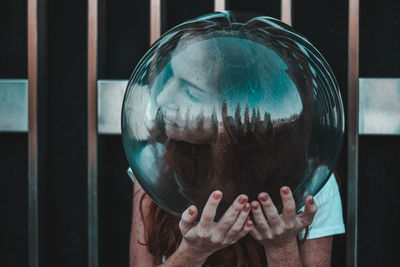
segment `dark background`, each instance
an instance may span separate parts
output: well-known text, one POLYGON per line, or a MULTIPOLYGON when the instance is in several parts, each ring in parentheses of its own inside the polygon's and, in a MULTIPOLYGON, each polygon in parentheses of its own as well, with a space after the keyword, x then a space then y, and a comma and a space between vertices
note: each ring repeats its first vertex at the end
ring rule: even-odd
MULTIPOLYGON (((88 257, 87 232, 87 70, 87 2, 78 0, 48 1, 44 9, 47 17, 46 63, 48 71, 46 77, 47 94, 42 103, 47 123, 42 132, 46 139, 46 146, 41 150, 47 161, 40 163, 47 167, 43 181, 40 207, 44 211, 39 219, 45 227, 41 232, 42 266, 87 266, 88 257)), ((359 163, 359 249, 358 260, 360 266, 398 266, 395 250, 399 235, 400 202, 396 196, 399 186, 400 140, 399 136, 360 136, 359 163)), ((100 135, 98 144, 99 174, 100 260, 101 266, 128 266, 132 191, 132 184, 126 173, 127 165, 120 136, 100 135)), ((28 266, 28 220, 27 133, 0 133, 0 266, 28 266)), ((99 79, 128 79, 133 69, 148 47, 149 33, 149 0, 107 0, 100 5, 100 24, 99 79)), ((395 0, 371 0, 360 2, 360 77, 400 77, 400 3, 395 0)), ((347 87, 348 1, 295 0, 293 4, 293 26, 313 43, 326 58, 333 70, 339 83, 347 115, 347 87)), ((27 78, 27 9, 26 0, 2 0, 0 4, 0 78, 27 78)), ((213 1, 168 0, 165 6, 165 30, 183 21, 213 11, 213 1)), ((280 18, 280 1, 231 0, 228 6, 231 10, 248 11, 280 18)), ((333 266, 345 266, 345 236, 337 236, 334 241, 333 266)), ((347 144, 345 143, 339 165, 343 201, 346 203, 347 144)))

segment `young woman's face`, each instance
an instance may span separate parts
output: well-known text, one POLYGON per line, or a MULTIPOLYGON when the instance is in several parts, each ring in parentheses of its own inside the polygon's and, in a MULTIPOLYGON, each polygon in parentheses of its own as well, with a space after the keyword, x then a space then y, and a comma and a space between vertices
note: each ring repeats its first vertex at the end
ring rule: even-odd
POLYGON ((206 51, 206 41, 200 41, 180 50, 179 54, 173 55, 168 67, 171 74, 160 93, 156 96, 156 102, 160 106, 164 116, 165 124, 165 129, 167 136, 175 140, 186 141, 192 143, 208 143, 212 137, 212 122, 211 117, 214 111, 219 111, 216 91, 214 87, 218 82, 218 72, 215 59, 206 51))
POLYGON ((239 104, 241 109, 241 116, 245 116, 243 112, 247 104, 251 114, 257 109, 262 117, 268 112, 272 118, 287 118, 301 113, 303 106, 297 87, 288 73, 289 67, 279 54, 273 49, 249 40, 238 38, 224 38, 205 39, 183 42, 183 45, 178 45, 172 54, 170 62, 165 67, 161 90, 156 96, 156 106, 160 107, 166 124, 165 129, 167 136, 175 140, 201 144, 213 142, 215 135, 223 131, 222 124, 217 122, 222 120, 222 105, 223 101, 227 102, 228 115, 233 117, 239 104))

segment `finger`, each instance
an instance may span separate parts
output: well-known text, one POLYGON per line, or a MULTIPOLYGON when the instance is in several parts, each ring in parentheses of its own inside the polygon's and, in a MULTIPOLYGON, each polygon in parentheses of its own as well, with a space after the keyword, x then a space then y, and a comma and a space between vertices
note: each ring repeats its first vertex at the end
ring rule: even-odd
POLYGON ((236 236, 240 233, 244 226, 244 225, 247 221, 249 212, 250 212, 250 204, 248 203, 246 203, 240 212, 238 216, 231 227, 226 231, 225 237, 228 241, 229 240, 235 239, 235 235, 236 236))
POLYGON ((248 234, 254 225, 252 221, 248 218, 247 218, 240 232, 235 236, 234 241, 235 242, 239 240, 245 236, 247 234, 248 234))
POLYGON ((256 224, 258 228, 259 228, 264 232, 268 232, 270 229, 270 227, 266 218, 258 201, 252 201, 251 204, 252 212, 255 224, 256 224))
POLYGON ((263 237, 254 225, 250 227, 250 231, 249 232, 251 235, 255 240, 259 241, 263 240, 263 237))
POLYGON ((283 206, 282 218, 286 223, 294 221, 296 216, 295 207, 296 207, 291 190, 286 186, 285 186, 281 188, 280 192, 282 200, 283 206))
POLYGON ((266 217, 268 221, 271 226, 275 226, 275 225, 279 224, 280 218, 280 217, 276 208, 272 200, 268 194, 264 192, 261 192, 258 197, 260 201, 262 207, 264 211, 266 217))
POLYGON ((212 193, 209 198, 203 210, 200 220, 200 227, 204 227, 213 222, 214 220, 217 208, 222 198, 222 192, 218 190, 212 193))
POLYGON ((179 223, 179 227, 182 234, 183 235, 185 235, 193 226, 198 215, 198 211, 196 207, 193 205, 188 208, 182 213, 181 219, 179 223))
POLYGON ((304 212, 300 213, 298 216, 302 224, 301 227, 302 228, 309 226, 312 222, 315 215, 318 209, 318 208, 312 196, 308 196, 305 201, 305 208, 304 212))
MULTIPOLYGON (((224 234, 230 229, 237 220, 239 215, 240 214, 241 214, 247 202, 248 198, 246 195, 240 195, 234 200, 232 204, 227 210, 221 218, 218 223, 218 230, 224 234)), ((240 230, 241 229, 245 219, 246 219, 247 215, 243 218, 242 224, 238 230, 240 230)), ((247 214, 250 209, 249 205, 248 208, 247 214)))

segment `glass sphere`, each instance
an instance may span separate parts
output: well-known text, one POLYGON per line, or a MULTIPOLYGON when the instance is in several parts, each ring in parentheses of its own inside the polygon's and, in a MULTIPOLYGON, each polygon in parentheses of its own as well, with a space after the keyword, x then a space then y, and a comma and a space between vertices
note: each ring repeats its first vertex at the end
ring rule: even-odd
POLYGON ((223 198, 217 212, 217 219, 221 216, 239 194, 247 194, 250 200, 256 200, 259 193, 264 191, 269 193, 276 206, 281 210, 280 188, 285 185, 292 189, 297 209, 303 205, 306 196, 316 194, 329 178, 338 160, 344 136, 344 117, 343 106, 337 82, 328 64, 313 45, 289 26, 274 18, 230 12, 217 12, 187 21, 166 32, 149 50, 136 67, 129 81, 123 102, 122 119, 122 139, 127 158, 135 176, 147 194, 163 208, 178 216, 192 203, 201 211, 210 195, 216 189, 223 191, 223 198))

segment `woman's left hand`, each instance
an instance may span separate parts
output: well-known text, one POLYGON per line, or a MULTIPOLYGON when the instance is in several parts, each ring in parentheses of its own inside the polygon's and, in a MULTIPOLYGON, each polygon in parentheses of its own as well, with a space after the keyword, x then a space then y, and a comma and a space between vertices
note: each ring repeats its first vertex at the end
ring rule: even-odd
POLYGON ((302 229, 310 225, 318 208, 313 199, 312 196, 308 196, 305 201, 305 208, 304 212, 297 214, 293 196, 289 187, 283 186, 280 191, 283 205, 283 211, 280 215, 268 194, 264 192, 260 193, 258 197, 260 202, 256 201, 251 201, 251 206, 255 224, 250 231, 251 235, 263 245, 266 250, 283 248, 284 247, 297 242, 297 236, 302 229))

